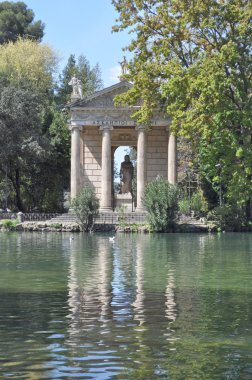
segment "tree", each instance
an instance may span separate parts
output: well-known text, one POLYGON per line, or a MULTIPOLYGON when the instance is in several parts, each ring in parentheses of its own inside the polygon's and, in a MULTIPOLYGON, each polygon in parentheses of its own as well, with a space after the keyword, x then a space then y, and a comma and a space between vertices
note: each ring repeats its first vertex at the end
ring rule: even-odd
MULTIPOLYGON (((45 178, 45 176, 39 176, 41 168, 51 154, 48 135, 48 130, 49 126, 46 120, 48 113, 48 105, 52 96, 54 83, 53 80, 53 75, 56 65, 57 59, 53 51, 47 45, 41 45, 34 41, 18 39, 15 43, 11 42, 0 46, 0 142, 1 146, 0 159, 0 171, 4 178, 7 176, 13 187, 15 194, 15 207, 23 212, 31 203, 28 198, 32 199, 41 195, 41 189, 45 191, 46 181, 43 182, 41 186, 34 189, 33 185, 38 182, 38 178, 45 178)), ((44 173, 48 172, 45 168, 44 173)))
POLYGON ((44 24, 40 20, 35 22, 34 19, 34 13, 31 9, 27 8, 26 4, 22 2, 13 2, 5 1, 0 3, 0 44, 3 44, 7 42, 11 41, 15 42, 19 37, 24 37, 29 38, 33 40, 41 41, 43 37, 44 33, 44 24))
POLYGON ((12 87, 2 88, 0 99, 0 143, 1 147, 0 154, 0 169, 4 175, 7 175, 12 184, 15 191, 16 199, 16 206, 19 210, 24 211, 24 207, 21 195, 21 172, 26 162, 31 164, 35 159, 35 157, 39 156, 42 152, 41 148, 38 142, 39 128, 40 124, 39 117, 40 100, 37 95, 33 94, 27 90, 19 89, 12 87))
POLYGON ((71 86, 69 84, 71 78, 74 75, 82 81, 83 87, 83 94, 84 96, 92 93, 102 88, 103 84, 101 78, 101 74, 100 69, 98 63, 91 69, 90 64, 86 57, 82 55, 78 56, 77 63, 75 57, 72 53, 69 58, 66 66, 63 70, 62 74, 59 79, 59 83, 58 94, 57 100, 59 104, 65 104, 69 101, 72 90, 71 86))
POLYGON ((176 133, 191 139, 194 143, 200 172, 217 190, 222 188, 227 201, 235 203, 241 207, 247 207, 247 217, 252 217, 251 201, 252 197, 252 151, 251 147, 252 139, 252 62, 251 58, 252 42, 252 8, 249 0, 218 1, 214 0, 198 0, 192 3, 185 0, 112 0, 119 14, 118 23, 114 28, 115 32, 129 28, 134 31, 134 38, 127 49, 135 53, 129 65, 129 72, 125 77, 133 82, 133 86, 120 100, 134 105, 141 98, 143 103, 141 110, 134 115, 139 121, 147 123, 154 109, 161 105, 172 119, 171 129, 176 133))
POLYGON ((54 85, 54 75, 56 71, 58 60, 56 53, 46 44, 39 44, 38 42, 19 38, 15 43, 11 42, 0 46, 0 78, 2 83, 6 86, 10 85, 19 88, 28 88, 33 92, 39 93, 44 95, 47 97, 52 92, 54 85))
POLYGON ((57 211, 60 212, 64 211, 64 191, 68 190, 70 181, 70 132, 68 129, 65 114, 59 110, 55 103, 51 103, 46 109, 46 119, 40 129, 42 135, 40 138, 41 143, 43 143, 43 150, 44 154, 31 162, 22 171, 23 186, 22 187, 22 194, 26 208, 35 209, 42 211, 53 212, 57 211))

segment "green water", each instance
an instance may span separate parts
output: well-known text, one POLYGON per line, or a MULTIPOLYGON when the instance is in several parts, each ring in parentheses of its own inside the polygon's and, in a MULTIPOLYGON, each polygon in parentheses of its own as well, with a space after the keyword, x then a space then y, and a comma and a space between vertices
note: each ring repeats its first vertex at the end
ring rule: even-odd
POLYGON ((0 233, 0 379, 122 379, 152 380, 159 379, 179 380, 204 379, 252 380, 252 234, 229 234, 213 235, 203 234, 116 235, 114 244, 109 241, 109 235, 74 235, 74 240, 69 240, 70 234, 50 233, 0 233))

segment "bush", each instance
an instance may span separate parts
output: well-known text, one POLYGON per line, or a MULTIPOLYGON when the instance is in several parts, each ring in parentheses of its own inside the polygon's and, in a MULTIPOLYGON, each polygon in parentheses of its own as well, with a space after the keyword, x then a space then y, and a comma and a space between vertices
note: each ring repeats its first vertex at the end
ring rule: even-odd
POLYGON ((17 226, 18 222, 18 220, 14 219, 16 220, 5 219, 3 220, 2 220, 0 224, 3 226, 4 226, 5 229, 9 230, 9 231, 13 229, 17 226))
POLYGON ((76 214, 79 224, 85 232, 91 231, 92 230, 95 218, 98 216, 99 202, 96 196, 92 187, 86 185, 81 191, 73 200, 71 204, 76 214))
POLYGON ((208 213, 208 219, 216 222, 217 227, 221 230, 235 231, 239 231, 243 230, 246 225, 246 219, 245 212, 243 209, 236 207, 238 206, 227 204, 223 204, 225 205, 219 206, 217 207, 208 213))
POLYGON ((208 205, 206 199, 204 198, 202 190, 198 190, 197 192, 193 193, 190 204, 191 208, 191 210, 195 212, 197 214, 205 214, 208 210, 208 205))
POLYGON ((169 230, 173 225, 177 208, 178 188, 176 186, 169 184, 166 180, 161 177, 146 185, 144 193, 143 203, 148 213, 148 217, 151 228, 155 231, 160 232, 164 232, 169 230))
POLYGON ((127 207, 124 205, 122 205, 118 207, 117 206, 116 210, 118 213, 118 217, 119 227, 122 228, 126 226, 126 218, 125 214, 126 210, 127 207))
POLYGON ((186 215, 190 215, 190 202, 189 198, 183 198, 178 201, 178 206, 180 213, 186 215))

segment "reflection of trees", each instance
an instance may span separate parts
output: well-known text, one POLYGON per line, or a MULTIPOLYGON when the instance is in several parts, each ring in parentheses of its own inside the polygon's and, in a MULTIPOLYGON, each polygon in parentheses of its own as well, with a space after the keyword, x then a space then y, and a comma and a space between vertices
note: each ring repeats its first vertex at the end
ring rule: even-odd
MULTIPOLYGON (((66 283, 67 273, 65 264, 68 260, 64 256, 65 250, 60 235, 35 233, 15 233, 1 234, 0 261, 1 274, 0 279, 0 296, 1 302, 0 325, 0 355, 1 359, 0 378, 26 378, 33 379, 44 378, 45 368, 54 355, 52 341, 52 337, 55 331, 59 334, 63 332, 65 328, 64 321, 67 313, 66 304, 66 283)), ((62 339, 57 339, 58 353, 62 347, 62 339)), ((62 364, 65 359, 62 354, 62 364)))

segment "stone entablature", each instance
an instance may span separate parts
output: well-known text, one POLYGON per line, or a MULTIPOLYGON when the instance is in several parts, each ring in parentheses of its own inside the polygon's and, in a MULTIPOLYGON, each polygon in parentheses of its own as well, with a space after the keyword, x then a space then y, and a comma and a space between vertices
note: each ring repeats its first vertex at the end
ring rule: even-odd
POLYGON ((159 112, 155 114, 151 123, 151 128, 146 129, 142 126, 138 126, 131 117, 138 107, 115 107, 113 100, 114 96, 127 90, 131 85, 127 82, 121 82, 106 89, 99 91, 83 100, 79 100, 70 106, 71 116, 70 126, 72 138, 71 149, 71 198, 75 197, 83 186, 90 184, 94 187, 100 201, 101 210, 112 210, 112 176, 113 156, 115 149, 119 146, 132 146, 136 148, 137 152, 137 210, 142 211, 142 197, 145 184, 160 175, 166 177, 172 183, 176 183, 176 139, 169 135, 169 119, 159 112))

